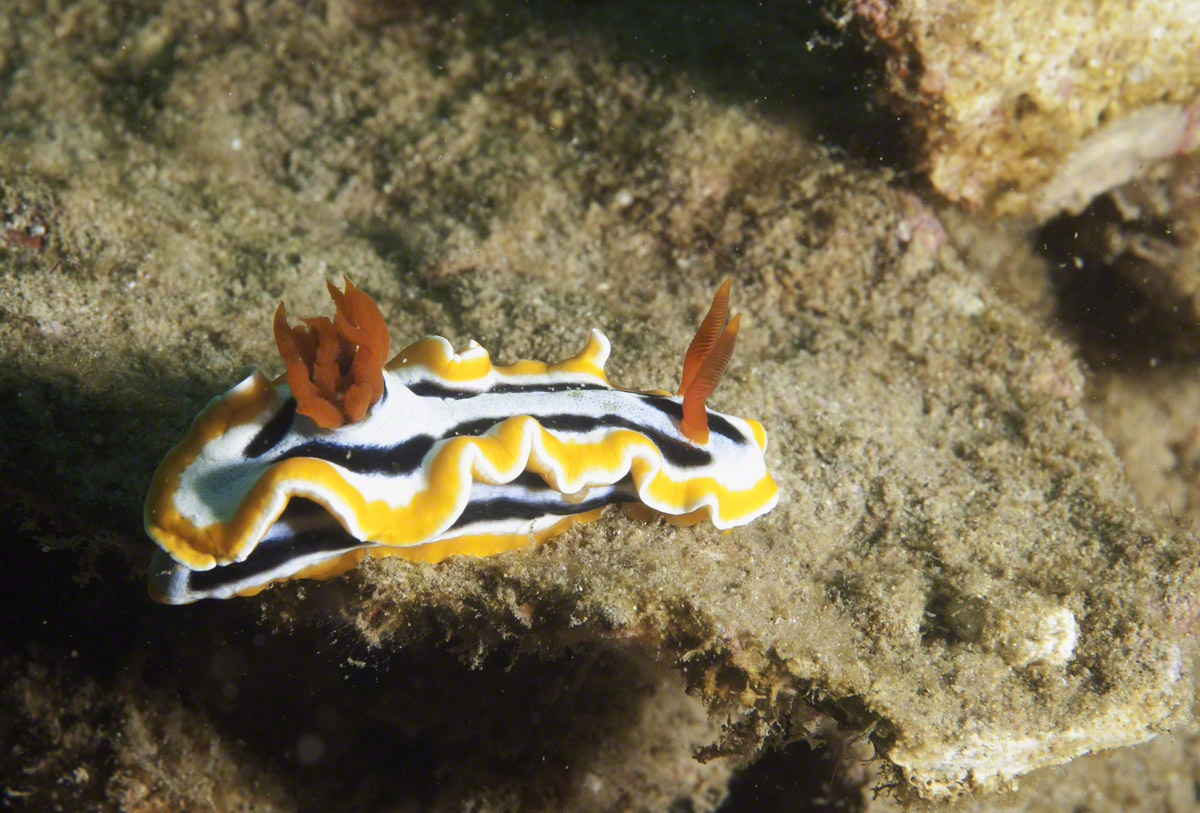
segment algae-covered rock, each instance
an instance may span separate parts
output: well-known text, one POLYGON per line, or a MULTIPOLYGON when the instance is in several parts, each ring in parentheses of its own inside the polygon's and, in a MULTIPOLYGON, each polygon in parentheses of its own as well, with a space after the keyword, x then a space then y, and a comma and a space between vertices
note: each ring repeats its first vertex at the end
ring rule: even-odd
MULTIPOLYGON (((1142 285, 1178 272, 1186 280, 1186 266, 1172 264, 1151 268, 1096 246, 1171 242, 1179 251, 1153 252, 1159 258, 1185 256, 1190 242, 1188 193, 1193 174, 1160 165, 1140 183, 1123 186, 1098 200, 1080 217, 1058 217, 1026 239, 1027 221, 995 220, 945 205, 939 212, 951 241, 988 279, 988 285, 1043 324, 1046 332, 1072 344, 1086 361, 1073 385, 1085 393, 1083 405, 1114 446, 1142 511, 1159 515, 1184 535, 1194 535, 1200 485, 1195 438, 1198 404, 1194 365, 1187 352, 1188 327, 1179 287, 1142 285), (1136 280, 1131 272, 1140 267, 1149 279, 1136 280), (1169 296, 1151 298, 1155 289, 1169 296), (1113 244, 1096 236, 1116 237, 1113 244)), ((966 810, 1047 811, 1078 807, 1100 810, 1190 810, 1196 806, 1195 776, 1200 765, 1195 724, 1142 745, 1078 759, 1066 766, 1041 770, 1021 780, 1019 789, 951 807, 966 810)), ((870 809, 892 809, 887 800, 873 799, 870 809)), ((1190 157, 1168 163, 1185 168, 1190 157)))
MULTIPOLYGON (((110 806, 198 804, 203 784, 171 787, 172 769, 206 747, 223 782, 266 790, 225 796, 291 809, 420 805, 506 809, 714 807, 724 797, 730 772, 771 747, 801 740, 854 743, 879 771, 853 773, 907 799, 995 789, 1011 777, 1097 750, 1143 741, 1189 717, 1195 552, 1192 538, 1137 508, 1109 443, 1081 408, 1080 373, 1068 348, 992 292, 948 245, 937 217, 885 172, 852 164, 783 121, 613 56, 603 28, 565 33, 534 9, 404 10, 376 31, 299 5, 246 3, 214 8, 22 7, 23 27, 4 36, 66 43, 64 49, 11 49, 2 108, 13 134, 0 142, 3 204, 25 237, 0 246, 0 389, 7 415, 0 478, 26 568, 11 575, 23 617, 55 616, 55 644, 6 662, 9 684, 28 689, 29 664, 61 658, 63 674, 20 714, 52 722, 72 680, 113 692, 140 714, 185 721, 137 739, 118 723, 93 753, 110 806), (637 521, 617 512, 530 549, 431 565, 379 560, 333 582, 284 584, 248 601, 153 608, 117 572, 143 577, 150 544, 140 533, 140 505, 153 467, 204 403, 252 362, 278 373, 268 324, 280 298, 297 313, 322 310, 326 277, 344 273, 377 298, 397 346, 428 333, 481 342, 498 361, 569 356, 592 326, 612 338, 611 380, 631 388, 674 388, 684 350, 717 283, 731 275, 743 332, 714 407, 763 421, 782 500, 770 515, 729 533, 637 521), (59 574, 50 593, 28 592, 45 571, 59 574), (70 641, 87 639, 82 658, 69 660, 70 641)), ((51 799, 45 772, 30 798, 51 799)))
POLYGON ((1197 100, 1200 83, 1200 32, 1194 8, 1168 0, 1108 1, 1082 5, 1066 0, 1032 3, 986 1, 966 4, 932 4, 912 2, 854 3, 852 11, 885 61, 890 99, 907 112, 920 135, 921 148, 933 186, 951 200, 1004 213, 1029 212, 1044 220, 1062 211, 1078 212, 1099 194, 1134 177, 1158 160, 1200 147, 1197 100))
MULTIPOLYGON (((1083 406, 1115 447, 1141 511, 1159 515, 1185 535, 1194 535, 1200 485, 1196 437, 1198 398, 1190 316, 1187 299, 1194 208, 1192 157, 1184 156, 1149 169, 1140 181, 1126 184, 1101 197, 1079 216, 1058 216, 1030 236, 1028 220, 991 218, 947 205, 938 209, 951 243, 987 278, 987 285, 1042 324, 1047 333, 1068 342, 1086 362, 1073 372, 1072 386, 1084 392, 1083 406)), ((1100 810, 1191 810, 1197 802, 1193 778, 1199 768, 1195 724, 1143 745, 1078 759, 1065 766, 1038 771, 1021 780, 1017 790, 958 805, 953 809, 1047 811, 1078 807, 1100 810)), ((870 809, 891 809, 886 799, 873 799, 870 809)))

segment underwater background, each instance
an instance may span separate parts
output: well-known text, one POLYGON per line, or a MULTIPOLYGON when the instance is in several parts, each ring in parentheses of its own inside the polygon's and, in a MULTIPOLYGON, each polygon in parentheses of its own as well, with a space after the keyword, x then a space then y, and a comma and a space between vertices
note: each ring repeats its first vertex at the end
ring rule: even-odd
POLYGON ((6 566, 0 570, 0 781, 12 810, 476 810, 1194 810, 1200 750, 1193 721, 1200 456, 1200 12, 1187 4, 850 1, 741 3, 270 1, 6 3, 0 30, 0 518, 6 566), (683 354, 720 281, 730 277, 741 322, 736 352, 710 406, 763 422, 780 503, 769 514, 730 532, 634 519, 616 510, 534 547, 431 564, 380 558, 330 581, 291 580, 251 597, 167 607, 149 600, 142 508, 154 469, 201 409, 252 364, 282 374, 270 322, 280 300, 296 315, 327 312, 326 282, 346 275, 376 299, 397 349, 428 334, 483 344, 498 363, 569 358, 597 327, 613 342, 607 375, 622 388, 675 390, 683 354))

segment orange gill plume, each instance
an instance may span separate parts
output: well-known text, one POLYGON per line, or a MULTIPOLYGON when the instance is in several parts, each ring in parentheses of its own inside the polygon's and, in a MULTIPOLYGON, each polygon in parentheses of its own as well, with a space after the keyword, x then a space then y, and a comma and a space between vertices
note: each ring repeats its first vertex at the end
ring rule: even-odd
POLYGON ((388 356, 390 340, 387 328, 376 304, 369 295, 357 289, 346 276, 344 293, 327 281, 328 290, 336 306, 334 320, 324 317, 302 318, 303 325, 289 326, 284 305, 280 303, 274 316, 274 335, 281 356, 285 364, 288 383, 297 402, 297 412, 311 418, 320 428, 331 429, 361 420, 384 393, 383 368, 388 356))
POLYGON ((704 444, 708 442, 709 434, 706 406, 706 399, 716 388, 732 356, 741 314, 736 315, 726 324, 731 280, 727 279, 720 286, 704 319, 685 355, 681 382, 678 394, 683 396, 681 428, 683 434, 695 443, 704 444))

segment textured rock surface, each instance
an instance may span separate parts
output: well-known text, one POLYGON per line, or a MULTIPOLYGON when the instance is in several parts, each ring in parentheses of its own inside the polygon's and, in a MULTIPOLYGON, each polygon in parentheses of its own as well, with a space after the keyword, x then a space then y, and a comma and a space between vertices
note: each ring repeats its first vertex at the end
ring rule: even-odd
POLYGON ((1200 145, 1200 32, 1195 4, 1171 0, 1105 1, 1082 6, 1069 0, 1023 4, 991 0, 967 4, 864 0, 849 4, 887 64, 889 94, 920 131, 921 148, 933 186, 951 200, 1000 212, 1032 212, 1043 220, 1063 210, 1078 212, 1100 193, 1131 179, 1155 160, 1186 152, 1200 145))
MULTIPOLYGON (((734 765, 768 746, 804 739, 875 757, 875 772, 846 771, 906 797, 992 789, 1009 777, 1091 751, 1140 741, 1190 715, 1195 541, 1134 502, 1111 446, 1081 407, 1082 377, 1069 348, 991 291, 947 245, 939 220, 885 174, 830 155, 790 121, 691 87, 686 78, 613 57, 610 27, 565 34, 554 11, 509 8, 448 14, 380 6, 309 8, 253 4, 119 11, 97 4, 45 15, 31 3, 8 36, 2 200, 14 234, 0 250, 0 391, 6 415, 0 474, 18 556, 11 588, 4 675, 20 706, 8 725, 36 732, 28 748, 48 768, 21 787, 33 804, 65 798, 54 765, 89 764, 78 798, 128 809, 201 804, 219 777, 222 807, 462 805, 491 809, 717 804, 734 765), (280 586, 251 601, 158 609, 118 573, 145 574, 139 507, 150 471, 202 404, 249 362, 273 363, 268 317, 281 296, 299 313, 322 308, 324 277, 346 272, 377 297, 398 343, 430 332, 482 342, 498 360, 569 355, 592 325, 613 338, 612 380, 628 387, 668 386, 714 284, 732 274, 744 334, 716 407, 763 419, 783 498, 774 514, 730 534, 638 523, 618 513, 531 550, 429 566, 382 561, 331 583, 280 586), (54 746, 71 685, 114 696, 99 742, 54 746), (439 646, 483 664, 482 672, 459 667, 439 646), (358 26, 368 12, 393 21, 376 32, 358 26), (56 619, 49 631, 21 638, 42 616, 56 619), (139 714, 157 735, 127 735, 139 714), (376 646, 364 670, 361 642, 376 646), (183 765, 194 781, 171 784, 183 765)), ((738 36, 736 16, 691 37, 738 36)), ((28 766, 19 755, 4 766, 7 779, 28 766)))
MULTIPOLYGON (((1060 217, 1027 239, 1027 225, 1018 221, 993 221, 949 207, 940 212, 952 244, 969 258, 993 289, 1044 324, 1047 332, 1073 344, 1088 363, 1082 366, 1085 408, 1112 441, 1143 510, 1158 515, 1192 536, 1200 516, 1200 467, 1196 463, 1194 429, 1200 419, 1194 357, 1187 352, 1187 320, 1182 318, 1178 292, 1153 304, 1123 261, 1108 266, 1106 259, 1129 260, 1121 255, 1086 251, 1095 239, 1075 240, 1075 235, 1115 235, 1123 241, 1146 232, 1158 239, 1174 229, 1182 254, 1191 240, 1185 226, 1195 214, 1184 198, 1171 192, 1188 184, 1187 173, 1163 176, 1166 183, 1124 187, 1113 194, 1151 195, 1155 201, 1175 200, 1175 206, 1150 210, 1171 212, 1167 221, 1121 216, 1133 210, 1103 199, 1080 217, 1060 217)), ((962 809, 1049 811, 1082 806, 1090 810, 1192 810, 1197 804, 1194 777, 1200 773, 1200 742, 1194 725, 1141 746, 1080 759, 1062 767, 1042 770, 1021 781, 1020 790, 962 805, 962 809)), ((1159 279, 1187 271, 1184 266, 1145 268, 1159 279)), ((870 801, 871 809, 891 809, 887 799, 870 801)))

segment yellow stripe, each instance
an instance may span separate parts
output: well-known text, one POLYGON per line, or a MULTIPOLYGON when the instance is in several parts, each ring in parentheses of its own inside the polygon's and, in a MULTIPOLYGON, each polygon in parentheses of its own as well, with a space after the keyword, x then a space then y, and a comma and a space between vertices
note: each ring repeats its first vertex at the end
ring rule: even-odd
POLYGON ((422 366, 438 377, 455 383, 485 379, 492 371, 511 376, 533 376, 556 372, 579 373, 592 376, 602 383, 608 383, 602 364, 598 363, 604 347, 593 334, 583 350, 574 357, 552 364, 531 360, 521 360, 509 365, 493 366, 486 351, 480 348, 469 358, 459 358, 447 354, 447 347, 443 340, 433 337, 423 338, 401 351, 385 366, 388 371, 422 366))
POLYGON ((146 530, 162 547, 187 566, 201 569, 238 560, 258 539, 250 539, 251 530, 277 518, 264 515, 275 494, 284 490, 287 480, 307 483, 306 495, 336 515, 335 502, 353 514, 366 538, 394 546, 418 546, 452 522, 472 481, 482 481, 482 473, 467 461, 477 451, 499 472, 503 481, 511 480, 527 467, 546 477, 550 472, 522 453, 526 428, 532 422, 546 451, 563 469, 568 481, 583 480, 583 486, 608 485, 620 477, 619 464, 633 448, 650 453, 658 465, 636 456, 630 471, 641 498, 660 506, 686 506, 715 494, 723 520, 734 522, 758 512, 774 498, 777 488, 768 473, 749 489, 731 490, 711 476, 675 481, 661 470, 661 454, 648 438, 631 430, 614 430, 597 442, 560 441, 529 416, 516 416, 503 422, 491 437, 457 437, 446 441, 430 463, 428 474, 429 487, 415 494, 407 506, 393 507, 381 500, 369 501, 349 483, 332 463, 309 458, 291 458, 272 465, 246 494, 232 521, 198 528, 174 509, 173 499, 179 471, 196 457, 204 443, 228 427, 226 410, 207 410, 198 418, 187 438, 164 460, 147 501, 146 530))
POLYGON ((547 528, 533 534, 480 534, 466 535, 408 547, 380 547, 369 549, 369 554, 374 557, 397 556, 408 561, 436 563, 454 555, 489 556, 531 544, 538 544, 549 538, 565 531, 576 524, 585 524, 597 520, 604 512, 604 507, 565 517, 547 528))
POLYGON ((183 564, 194 569, 207 569, 215 563, 215 556, 225 554, 230 547, 226 526, 216 525, 201 529, 180 515, 175 506, 174 498, 182 471, 193 462, 207 444, 232 428, 255 420, 276 401, 277 395, 272 383, 257 369, 250 378, 209 403, 194 420, 185 438, 167 454, 156 470, 151 482, 144 509, 144 523, 147 531, 162 547, 183 564))
POLYGON ((759 421, 752 419, 744 419, 751 429, 754 439, 760 450, 765 451, 767 443, 765 429, 759 421))

